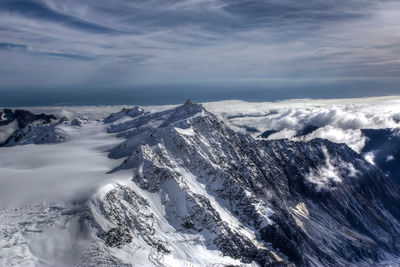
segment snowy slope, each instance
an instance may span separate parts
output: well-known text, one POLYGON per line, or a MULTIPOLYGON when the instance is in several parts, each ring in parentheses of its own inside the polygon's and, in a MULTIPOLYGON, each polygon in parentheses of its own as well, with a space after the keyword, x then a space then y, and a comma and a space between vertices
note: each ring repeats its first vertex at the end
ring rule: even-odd
POLYGON ((121 173, 117 176, 105 173, 119 163, 108 159, 106 150, 117 143, 118 139, 106 133, 105 126, 100 122, 87 122, 80 127, 63 125, 64 129, 68 133, 69 139, 61 143, 36 145, 32 144, 0 148, 0 266, 70 266, 79 261, 82 248, 91 248, 92 244, 90 232, 81 231, 83 226, 79 221, 79 217, 70 212, 78 209, 101 187, 115 180, 131 177, 121 173))
POLYGON ((15 178, 21 176, 17 171, 27 167, 40 184, 40 176, 51 168, 60 186, 51 189, 61 194, 63 188, 70 192, 59 198, 53 193, 36 203, 28 202, 0 210, 1 229, 0 261, 3 265, 50 266, 204 266, 239 265, 267 266, 273 264, 308 266, 335 266, 389 264, 400 264, 400 193, 381 172, 345 144, 336 144, 319 138, 305 143, 285 140, 259 140, 233 130, 201 106, 188 101, 182 106, 147 113, 136 107, 111 114, 104 122, 86 121, 79 126, 66 125, 70 137, 63 142, 50 145, 30 145, 0 148, 5 163, 0 159, 0 176, 3 180, 7 171, 15 178), (39 159, 29 166, 26 158, 16 165, 4 155, 11 153, 13 158, 21 157, 18 153, 31 150, 32 154, 41 150, 39 159), (82 182, 80 193, 70 187, 70 180, 77 185, 82 182), (49 160, 45 154, 54 154, 59 159, 49 160), (66 152, 58 154, 53 149, 66 152))
MULTIPOLYGON (((0 148, 1 203, 0 217, 1 225, 0 262, 2 266, 91 266, 95 265, 106 266, 121 266, 125 264, 144 265, 157 265, 196 264, 201 267, 205 262, 231 264, 239 264, 240 262, 221 255, 217 250, 209 251, 199 240, 200 236, 191 233, 183 234, 175 233, 173 227, 169 226, 165 218, 165 212, 158 202, 159 197, 142 192, 146 199, 140 196, 141 191, 134 183, 130 182, 131 172, 106 173, 122 162, 108 159, 105 151, 119 140, 105 132, 105 125, 100 122, 86 122, 79 127, 68 125, 64 126, 69 138, 58 144, 26 145, 0 148), (141 225, 142 228, 131 233, 134 241, 119 248, 113 245, 114 223, 118 225, 118 217, 125 213, 131 218, 136 218, 135 226, 141 225), (176 256, 159 251, 166 242, 173 246, 176 256), (157 233, 153 230, 148 234, 145 229, 158 229, 157 233), (119 199, 121 194, 126 195, 124 200, 119 199), (148 207, 147 213, 140 211, 148 207), (138 203, 132 201, 138 197, 138 203)), ((30 140, 28 134, 23 140, 30 140)))
POLYGON ((109 132, 115 132, 128 139, 110 151, 110 158, 125 158, 124 162, 118 169, 134 169, 134 181, 144 190, 164 195, 166 208, 172 216, 171 225, 187 224, 202 234, 221 251, 244 262, 256 261, 263 263, 276 260, 269 256, 279 250, 284 253, 281 258, 286 258, 298 264, 332 264, 336 261, 344 263, 365 263, 389 260, 398 254, 399 242, 397 225, 398 210, 392 206, 399 201, 398 192, 378 170, 345 145, 338 145, 319 139, 308 143, 283 141, 257 141, 248 136, 239 134, 223 124, 199 105, 188 103, 178 108, 157 113, 143 115, 133 120, 110 126, 109 132), (220 215, 224 223, 220 225, 214 216, 204 222, 199 218, 208 218, 208 213, 220 215), (360 188, 368 194, 369 200, 359 193, 360 188), (225 235, 232 237, 227 249, 225 235), (235 226, 251 231, 239 231, 235 226), (208 220, 214 220, 211 228, 208 220), (274 249, 267 248, 271 242, 274 249), (239 221, 233 222, 231 216, 239 221), (225 234, 226 226, 230 231, 225 234), (180 196, 184 191, 184 200, 180 196), (209 235, 210 231, 218 235, 209 235))
POLYGON ((42 114, 35 114, 29 111, 23 110, 18 110, 3 109, 0 113, 0 145, 5 146, 10 146, 30 144, 35 144, 56 143, 64 141, 69 138, 70 126, 79 126, 82 124, 82 120, 78 118, 71 121, 63 117, 64 118, 57 119, 54 115, 41 113, 42 114))

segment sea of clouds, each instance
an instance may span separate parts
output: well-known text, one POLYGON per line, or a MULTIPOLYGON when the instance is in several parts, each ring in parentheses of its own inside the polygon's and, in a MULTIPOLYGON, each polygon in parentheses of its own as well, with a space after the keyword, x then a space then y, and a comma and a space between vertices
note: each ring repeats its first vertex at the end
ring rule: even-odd
POLYGON ((396 128, 400 127, 400 97, 396 96, 390 96, 388 97, 360 98, 356 99, 341 99, 319 100, 304 99, 283 101, 279 102, 271 102, 253 103, 241 101, 230 101, 205 103, 204 106, 210 111, 215 113, 232 127, 239 131, 250 133, 252 136, 257 137, 267 130, 277 131, 266 138, 273 139, 287 138, 293 140, 309 140, 317 138, 323 138, 338 143, 345 143, 357 152, 361 152, 366 141, 366 137, 362 133, 361 129, 373 129, 396 128), (318 128, 310 133, 299 136, 297 135, 308 126, 314 126, 318 128))
MULTIPOLYGON (((7 206, 19 203, 26 203, 38 199, 48 201, 60 198, 69 199, 92 193, 101 183, 117 178, 106 174, 111 169, 118 163, 107 158, 107 150, 120 141, 113 136, 106 133, 104 124, 92 120, 99 120, 127 106, 83 106, 79 107, 67 106, 65 107, 34 107, 26 108, 36 113, 41 112, 52 113, 59 117, 66 117, 70 119, 82 117, 90 120, 89 124, 79 129, 77 137, 67 142, 53 145, 31 145, 0 148, 0 201, 7 206)), ((345 143, 357 152, 361 152, 367 139, 363 134, 362 129, 374 129, 395 128, 400 129, 400 97, 388 97, 349 99, 319 100, 311 100, 307 99, 273 102, 254 103, 242 101, 224 101, 203 103, 204 107, 236 130, 250 134, 257 139, 264 131, 271 130, 276 131, 266 139, 288 138, 292 140, 310 140, 316 138, 324 138, 337 143, 345 143), (304 135, 297 136, 306 126, 313 126, 318 129, 304 135)), ((309 181, 321 189, 323 185, 330 184, 334 185, 341 182, 341 177, 337 172, 332 162, 327 158, 326 164, 311 172, 308 177, 309 181)), ((143 109, 148 112, 155 112, 174 107, 170 106, 147 106, 143 109)), ((374 163, 375 151, 371 151, 363 155, 369 162, 374 163)), ((388 160, 393 160, 393 156, 388 155, 388 160)))
MULTIPOLYGON (((371 129, 400 128, 400 96, 386 96, 382 97, 356 98, 350 99, 298 99, 274 102, 249 102, 238 100, 233 100, 202 103, 204 107, 236 130, 250 134, 256 138, 269 129, 275 131, 266 139, 277 139, 286 138, 298 141, 306 141, 318 138, 323 138, 338 143, 345 143, 357 152, 361 152, 367 139, 362 133, 361 129, 371 129), (305 135, 297 136, 308 126, 313 126, 318 129, 305 135)), ((35 112, 52 113, 59 117, 66 117, 70 119, 77 117, 82 117, 90 120, 101 119, 128 106, 75 106, 53 107, 36 107, 25 108, 35 112)), ((161 106, 143 106, 145 112, 156 112, 171 108, 177 105, 165 105, 161 106)))

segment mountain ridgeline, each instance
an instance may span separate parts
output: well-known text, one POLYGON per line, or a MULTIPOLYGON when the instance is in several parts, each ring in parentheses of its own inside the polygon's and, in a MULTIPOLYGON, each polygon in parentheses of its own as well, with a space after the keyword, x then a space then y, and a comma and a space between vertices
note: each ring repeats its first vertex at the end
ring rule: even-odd
MULTIPOLYGON (((323 139, 301 142, 285 140, 260 140, 233 130, 200 105, 187 101, 184 105, 158 112, 145 112, 140 108, 124 109, 111 115, 103 120, 109 134, 120 138, 120 142, 107 151, 109 159, 120 163, 109 172, 113 174, 131 173, 129 181, 114 182, 101 186, 97 193, 87 199, 76 201, 71 209, 59 211, 68 223, 69 236, 77 238, 74 242, 79 249, 73 248, 75 266, 126 266, 151 264, 161 266, 210 265, 308 266, 363 266, 400 263, 400 191, 378 167, 367 162, 363 157, 344 144, 337 144, 323 139)), ((80 126, 40 114, 36 126, 18 125, 15 133, 10 133, 5 146, 20 144, 67 141, 68 127, 80 126)), ((3 114, 1 123, 8 125, 17 119, 7 119, 9 112, 3 114)))
MULTIPOLYGON (((179 232, 200 234, 208 246, 244 263, 256 262, 262 265, 293 263, 300 266, 325 265, 369 264, 391 262, 400 255, 400 193, 382 172, 344 144, 337 144, 321 139, 305 142, 293 142, 286 140, 264 141, 234 131, 201 106, 188 101, 182 106, 162 112, 145 114, 136 112, 136 118, 119 123, 110 124, 108 131, 126 139, 110 151, 109 158, 125 158, 124 162, 114 170, 133 169, 133 181, 142 190, 159 195, 164 208, 167 221, 179 232)), ((118 229, 129 232, 133 226, 123 223, 118 229)), ((164 253, 173 253, 173 248, 165 241, 164 253)))

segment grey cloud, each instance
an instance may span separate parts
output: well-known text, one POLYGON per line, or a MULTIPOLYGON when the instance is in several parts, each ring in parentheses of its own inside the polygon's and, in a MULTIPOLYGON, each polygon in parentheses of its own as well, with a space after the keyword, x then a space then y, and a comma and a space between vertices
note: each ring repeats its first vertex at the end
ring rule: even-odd
MULTIPOLYGON (((396 64, 400 39, 390 32, 399 30, 400 5, 393 1, 372 2, 364 0, 335 1, 315 0, 303 1, 254 0, 250 1, 202 0, 135 1, 119 0, 114 1, 32 0, 5 0, 0 3, 0 38, 2 57, 0 72, 12 65, 16 69, 20 68, 27 75, 18 80, 18 75, 1 76, 1 83, 3 87, 16 85, 37 76, 38 65, 51 72, 60 73, 61 69, 71 73, 80 70, 75 80, 71 75, 63 80, 59 75, 45 74, 50 85, 61 85, 72 80, 78 87, 83 80, 94 85, 99 81, 91 80, 99 77, 115 85, 136 85, 140 83, 182 82, 199 84, 211 81, 226 81, 226 85, 242 82, 245 89, 247 80, 265 87, 282 88, 298 84, 316 87, 334 82, 348 80, 346 86, 362 86, 359 81, 365 79, 387 82, 393 89, 398 80, 386 80, 387 76, 394 78, 400 74, 396 64), (57 67, 56 59, 72 61, 77 63, 57 67), (111 66, 115 70, 109 75, 111 66)), ((38 87, 47 85, 43 78, 43 82, 38 87)))
POLYGON ((27 46, 25 45, 10 43, 0 43, 0 49, 7 50, 26 50, 27 48, 27 46))
POLYGON ((86 56, 73 54, 61 53, 54 53, 48 52, 46 53, 40 53, 47 56, 49 56, 59 58, 63 58, 67 59, 78 60, 86 61, 95 60, 95 58, 86 56))
POLYGON ((47 20, 52 22, 66 25, 85 31, 96 33, 116 33, 117 31, 113 29, 98 24, 83 20, 79 18, 68 15, 49 8, 44 4, 40 2, 29 0, 5 0, 0 3, 0 12, 17 13, 34 19, 43 20, 47 20))

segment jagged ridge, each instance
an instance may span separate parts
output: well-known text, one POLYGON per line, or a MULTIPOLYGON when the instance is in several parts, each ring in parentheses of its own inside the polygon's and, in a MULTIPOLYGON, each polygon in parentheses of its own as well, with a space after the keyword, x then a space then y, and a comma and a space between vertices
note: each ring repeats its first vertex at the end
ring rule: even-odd
MULTIPOLYGON (((184 105, 163 112, 147 113, 136 107, 112 114, 104 120, 110 133, 125 140, 109 151, 110 158, 124 161, 111 172, 132 170, 132 181, 116 182, 102 187, 97 194, 59 211, 51 211, 59 221, 65 220, 65 224, 55 228, 67 232, 67 236, 78 238, 73 250, 73 261, 78 266, 129 266, 133 264, 148 264, 174 266, 178 264, 200 265, 215 264, 228 265, 257 263, 262 266, 276 265, 323 266, 372 265, 399 262, 400 246, 399 241, 400 193, 381 172, 344 144, 335 144, 319 138, 309 142, 274 141, 256 140, 231 129, 201 106, 188 101, 184 105)), ((82 121, 62 122, 38 123, 44 137, 65 123, 76 126, 82 125, 82 121)), ((29 130, 17 143, 22 144, 35 141, 36 131, 29 130)), ((49 226, 44 236, 54 234, 54 226, 49 226)), ((23 129, 31 129, 34 122, 26 125, 23 129)), ((24 239, 18 236, 17 240, 24 244, 24 239)), ((46 210, 45 204, 40 204, 40 209, 46 210)))
POLYGON ((179 225, 199 233, 225 255, 247 262, 256 261, 261 264, 267 264, 284 259, 299 265, 322 264, 326 265, 363 264, 393 260, 399 253, 399 234, 398 227, 400 198, 399 193, 381 172, 344 144, 335 144, 319 138, 310 142, 291 142, 286 140, 270 141, 259 141, 234 131, 218 120, 200 105, 188 102, 178 108, 153 114, 141 114, 132 120, 110 126, 109 132, 128 139, 110 151, 110 158, 126 158, 123 164, 113 171, 132 168, 134 172, 133 181, 144 190, 159 194, 166 211, 167 221, 179 231, 185 231, 179 225))
POLYGON ((63 129, 64 126, 81 126, 84 120, 77 118, 70 121, 65 117, 58 119, 52 114, 35 114, 26 110, 17 110, 13 111, 10 109, 3 109, 3 112, 0 111, 0 146, 10 146, 30 144, 39 144, 56 143, 68 140, 68 130, 63 129))

